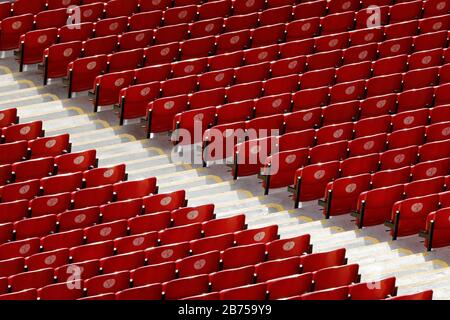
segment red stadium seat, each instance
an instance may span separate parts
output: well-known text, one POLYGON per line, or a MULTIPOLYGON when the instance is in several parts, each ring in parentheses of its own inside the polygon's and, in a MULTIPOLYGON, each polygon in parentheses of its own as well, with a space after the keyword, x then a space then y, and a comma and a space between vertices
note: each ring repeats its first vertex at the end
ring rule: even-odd
POLYGON ((9 184, 1 187, 0 191, 2 202, 7 202, 25 199, 30 200, 39 194, 39 179, 30 180, 16 183, 9 184))
POLYGON ((66 192, 68 193, 63 193, 55 195, 38 197, 30 201, 29 205, 31 210, 31 215, 34 217, 40 216, 48 214, 58 214, 64 212, 70 208, 71 197, 70 193, 66 192))
POLYGON ((361 192, 369 190, 370 186, 370 173, 359 175, 339 178, 334 181, 329 183, 325 192, 324 209, 323 214, 328 218, 331 216, 349 213, 356 210, 356 202, 361 192))
POLYGON ((299 169, 296 171, 293 182, 295 190, 294 198, 295 206, 298 207, 299 201, 308 201, 318 199, 323 197, 326 186, 329 182, 338 176, 339 165, 339 161, 330 161, 332 162, 321 163, 309 165, 299 169))
POLYGON ((376 281, 364 283, 353 284, 349 286, 349 292, 351 300, 377 300, 384 299, 390 296, 394 296, 396 292, 395 281, 396 281, 395 277, 392 277, 376 281))
POLYGON ((5 143, 13 142, 23 140, 31 140, 35 139, 44 135, 44 131, 42 129, 42 121, 34 121, 34 122, 15 124, 2 128, 2 142, 5 143))
POLYGON ((131 218, 128 221, 131 233, 132 235, 153 231, 158 231, 169 227, 171 222, 170 217, 170 211, 162 211, 162 212, 151 214, 146 214, 142 216, 131 218))
POLYGON ((224 290, 220 292, 220 300, 265 300, 266 296, 266 283, 258 283, 260 284, 255 284, 239 287, 224 290))
POLYGON ((119 254, 111 257, 107 257, 100 259, 100 267, 103 274, 108 274, 117 272, 122 271, 134 269, 140 267, 144 265, 144 251, 136 251, 131 253, 119 254))
POLYGON ((163 287, 164 297, 167 300, 177 300, 185 297, 192 296, 208 292, 209 279, 207 274, 194 276, 178 279, 176 279, 163 283, 163 287))
POLYGON ((311 254, 300 257, 300 261, 301 269, 303 273, 308 272, 312 272, 320 270, 326 268, 344 265, 346 264, 346 257, 345 259, 346 249, 338 249, 331 251, 311 254))
POLYGON ((89 188, 112 184, 122 181, 125 181, 127 178, 126 171, 125 173, 126 168, 124 164, 120 164, 112 167, 98 168, 86 171, 83 174, 83 178, 85 182, 86 187, 89 188))
POLYGON ((113 190, 117 201, 139 198, 147 196, 151 194, 156 194, 158 188, 156 184, 156 177, 151 177, 145 179, 133 181, 124 181, 118 182, 113 185, 113 190))
POLYGON ((274 300, 276 299, 287 298, 300 295, 310 291, 312 282, 312 273, 305 273, 298 275, 293 275, 285 277, 270 280, 266 282, 267 286, 267 290, 269 294, 269 299, 274 300))
POLYGON ((88 297, 89 296, 107 293, 112 293, 123 290, 129 287, 129 271, 122 271, 115 273, 96 276, 92 278, 85 280, 83 285, 87 292, 88 297))
POLYGON ((387 300, 432 300, 433 291, 431 290, 427 290, 429 291, 418 292, 420 293, 406 295, 398 296, 386 299, 387 300))
POLYGON ((72 193, 73 206, 75 209, 79 209, 88 207, 93 206, 98 206, 107 203, 112 200, 113 196, 113 190, 112 185, 107 185, 91 188, 83 189, 72 193))
POLYGON ((75 229, 87 227, 93 225, 99 221, 99 216, 100 212, 98 207, 90 207, 76 210, 72 210, 62 213, 57 216, 59 225, 59 230, 62 231, 75 229))
POLYGON ((119 44, 120 50, 130 50, 147 47, 153 42, 153 30, 149 29, 144 29, 146 30, 141 30, 128 32, 121 35, 119 39, 119 44))
POLYGON ((300 257, 289 257, 289 258, 273 260, 260 263, 255 266, 256 283, 265 282, 269 280, 282 277, 300 273, 300 257))
POLYGON ((162 300, 162 284, 154 284, 145 286, 131 288, 116 292, 115 297, 116 300, 162 300))
POLYGON ((198 275, 203 274, 209 274, 215 272, 219 270, 220 255, 220 251, 210 251, 210 252, 197 255, 190 256, 177 261, 177 271, 180 278, 198 275))
POLYGON ((110 73, 96 77, 94 83, 94 92, 95 96, 94 105, 94 112, 97 112, 99 106, 111 105, 119 102, 119 93, 123 88, 127 87, 132 84, 134 77, 134 71, 132 70, 110 73))
POLYGON ((356 222, 359 228, 384 223, 390 216, 392 207, 395 203, 403 198, 404 189, 403 185, 395 185, 391 186, 367 191, 360 194, 357 207, 357 220, 356 222))
POLYGON ((68 263, 69 257, 69 250, 66 248, 61 249, 35 254, 26 258, 27 270, 31 271, 40 269, 45 268, 54 268, 59 267, 68 263))
POLYGON ((28 200, 19 200, 17 201, 0 203, 0 223, 4 223, 13 222, 24 219, 28 214, 28 200))
POLYGON ((69 98, 71 97, 73 92, 78 92, 87 90, 92 89, 92 86, 97 76, 103 72, 105 72, 107 67, 107 55, 99 55, 91 57, 81 58, 69 63, 68 67, 68 71, 70 80, 69 87, 69 98))
POLYGON ((53 283, 54 272, 52 268, 39 269, 41 270, 30 271, 14 275, 8 278, 8 282, 13 292, 17 292, 22 290, 35 288, 34 289, 40 288, 53 283))
POLYGON ((49 195, 67 192, 75 191, 83 187, 83 176, 81 172, 74 172, 76 173, 63 174, 59 174, 55 176, 42 178, 40 181, 41 187, 45 195, 49 195))
POLYGON ((155 284, 168 281, 175 279, 176 272, 176 266, 175 262, 164 262, 166 263, 153 264, 135 269, 130 272, 130 278, 132 279, 134 287, 138 287, 151 284, 155 284))
POLYGON ((0 144, 0 165, 8 165, 17 162, 25 160, 27 157, 28 147, 28 143, 22 140, 22 141, 0 144))
POLYGON ((116 252, 120 254, 124 253, 133 252, 139 250, 143 250, 150 247, 157 246, 158 236, 156 232, 148 232, 146 233, 128 236, 117 238, 114 241, 116 252))
POLYGON ((348 286, 343 286, 345 287, 341 287, 323 290, 313 292, 304 294, 299 297, 300 300, 347 300, 348 298, 348 286))
POLYGON ((44 287, 38 289, 38 294, 39 300, 75 300, 83 297, 83 291, 81 287, 81 283, 73 282, 63 283, 51 284, 44 287))
MULTIPOLYGON (((7 17, 1 21, 1 25, 2 29, 0 33, 0 50, 4 51, 9 50, 18 49, 20 44, 20 38, 22 34, 24 34, 33 29, 34 15, 29 13, 21 15, 17 15, 17 14, 13 17, 7 17)), ((26 3, 27 1, 22 0, 21 3, 26 3)))
POLYGON ((96 150, 88 150, 80 152, 66 154, 55 157, 55 165, 57 166, 58 174, 84 171, 93 168, 97 166, 96 150))
POLYGON ((265 255, 265 245, 260 243, 255 243, 255 244, 233 247, 225 250, 222 254, 223 269, 228 269, 241 267, 249 265, 253 265, 258 263, 264 261, 265 255))
POLYGON ((191 240, 190 243, 191 250, 193 254, 198 254, 216 250, 222 251, 233 246, 234 242, 234 235, 231 233, 227 233, 221 235, 208 237, 197 239, 191 240))
POLYGON ((41 178, 52 175, 54 171, 54 159, 51 157, 44 157, 30 160, 16 163, 12 165, 12 172, 13 178, 15 182, 22 182, 28 180, 41 178))

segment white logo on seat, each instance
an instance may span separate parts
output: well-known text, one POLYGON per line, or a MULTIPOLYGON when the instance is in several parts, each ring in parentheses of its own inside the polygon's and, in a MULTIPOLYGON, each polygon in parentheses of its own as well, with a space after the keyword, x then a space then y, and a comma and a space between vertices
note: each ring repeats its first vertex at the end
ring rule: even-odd
POLYGON ((433 177, 437 172, 438 171, 436 167, 432 167, 426 170, 426 176, 429 177, 433 177))
POLYGON ((247 0, 245 4, 247 8, 248 8, 252 7, 255 3, 255 0, 247 0))
POLYGON ((75 165, 79 165, 83 163, 85 161, 85 157, 83 156, 80 156, 76 157, 73 161, 73 162, 75 165))
POLYGON ((49 207, 53 207, 58 204, 59 201, 58 198, 52 198, 48 200, 46 204, 49 207))
POLYGON ((194 266, 193 264, 195 270, 201 270, 206 264, 206 260, 204 259, 201 259, 197 260, 194 264, 194 266))
POLYGON ((47 35, 42 35, 38 37, 37 42, 40 44, 42 44, 46 42, 48 38, 47 35))
POLYGON ((20 129, 19 133, 22 135, 26 135, 31 131, 31 127, 29 126, 24 126, 24 127, 20 129))
POLYGON ((188 14, 187 11, 188 10, 183 10, 178 13, 178 17, 179 19, 183 19, 186 18, 187 14, 188 14))
POLYGON ((172 200, 173 199, 169 196, 166 196, 168 197, 163 197, 165 198, 161 199, 160 203, 162 206, 166 206, 170 204, 172 200))
POLYGON ((53 148, 56 144, 57 143, 55 139, 50 139, 52 140, 48 140, 45 144, 45 146, 48 150, 49 149, 53 148))
POLYGON ((290 155, 289 155, 285 158, 285 162, 288 164, 292 164, 296 159, 296 155, 292 154, 290 155))
POLYGON ((364 38, 364 40, 368 42, 373 40, 374 36, 375 36, 374 33, 370 32, 372 33, 367 33, 364 38))
POLYGON ((426 56, 422 58, 421 63, 425 65, 429 64, 432 60, 432 57, 430 56, 426 56))
POLYGON ((307 22, 308 23, 304 23, 301 27, 301 30, 305 32, 309 30, 311 27, 311 23, 307 22))
POLYGON ((136 35, 135 40, 138 42, 142 41, 143 39, 144 41, 145 35, 144 33, 138 33, 140 34, 136 35))
POLYGON ((376 106, 379 110, 380 109, 386 106, 387 102, 388 101, 384 99, 382 100, 377 101, 376 106))
POLYGON ((358 55, 358 58, 361 60, 365 59, 368 55, 368 51, 366 50, 361 51, 358 55))
POLYGON ((19 249, 19 253, 23 255, 26 254, 30 251, 31 247, 31 245, 29 244, 26 244, 22 245, 19 249))
POLYGON ((88 70, 93 70, 97 65, 98 64, 94 61, 90 62, 86 65, 86 67, 88 70))
POLYGON ((31 188, 30 185, 26 185, 22 186, 19 190, 19 194, 23 195, 29 192, 31 188))
POLYGON ((85 221, 87 216, 84 214, 80 214, 78 215, 74 218, 74 222, 78 224, 83 222, 85 221))
POLYGON ((160 55, 163 56, 167 56, 169 54, 170 50, 170 49, 169 47, 165 47, 167 48, 163 48, 160 52, 160 55))
POLYGON ((151 89, 148 87, 143 88, 140 92, 141 97, 142 96, 146 96, 150 93, 151 89))
POLYGON ((446 7, 446 3, 445 1, 441 1, 443 2, 439 2, 436 6, 436 9, 438 10, 442 10, 446 7))
POLYGON ((220 73, 216 75, 214 79, 216 82, 219 82, 223 80, 225 76, 225 75, 224 73, 220 73))
POLYGON ((104 170, 103 176, 104 178, 108 178, 112 177, 115 172, 114 173, 114 169, 109 169, 105 171, 104 170))
POLYGON ((72 0, 62 0, 62 5, 65 5, 63 6, 68 5, 69 5, 71 1, 72 0))
POLYGON ((347 185, 345 189, 346 193, 352 193, 356 190, 357 186, 355 183, 351 183, 347 185))
POLYGON ((132 242, 133 246, 137 247, 143 244, 145 240, 145 238, 143 237, 139 237, 135 238, 132 242))
POLYGON ((17 30, 21 28, 22 26, 22 22, 20 21, 15 21, 11 26, 13 30, 17 30))
POLYGON ((325 175, 325 170, 322 169, 317 171, 314 173, 314 177, 317 181, 318 180, 322 179, 325 175))
POLYGON ((241 37, 237 35, 232 37, 231 37, 229 41, 231 44, 235 44, 239 42, 240 38, 241 37))
POLYGON ((187 65, 186 67, 185 65, 184 72, 186 73, 190 73, 194 70, 194 66, 192 65, 187 65))
POLYGON ((169 110, 173 108, 175 104, 175 102, 173 101, 168 101, 163 104, 165 105, 163 105, 166 110, 169 110))
POLYGON ((422 211, 423 207, 423 203, 414 203, 411 207, 411 211, 415 213, 417 213, 421 211, 422 211))
POLYGON ((406 156, 404 154, 400 154, 394 157, 394 162, 398 164, 403 162, 405 160, 406 156))
POLYGON ((285 251, 291 251, 295 246, 295 242, 293 241, 288 241, 283 244, 282 249, 285 251))
POLYGON ((167 249, 161 252, 161 257, 165 259, 167 259, 171 257, 173 255, 174 251, 171 249, 167 249))
POLYGON ((296 60, 292 61, 288 64, 288 69, 292 70, 293 69, 297 67, 298 63, 298 61, 296 60))
POLYGON ((45 264, 47 265, 51 265, 56 261, 56 257, 55 255, 51 255, 47 257, 46 257, 44 261, 45 264))
POLYGON ((116 283, 116 280, 114 279, 108 279, 104 281, 103 286, 105 289, 109 289, 113 287, 116 283))
POLYGON ((414 116, 408 116, 404 118, 403 123, 406 125, 410 125, 414 122, 415 118, 414 116))
POLYGON ((344 131, 343 129, 337 129, 339 130, 335 130, 333 134, 333 137, 337 139, 341 137, 343 135, 344 131))
POLYGON ((436 31, 441 29, 443 25, 442 22, 437 22, 433 24, 432 28, 435 32, 436 31))
POLYGON ((354 86, 350 86, 346 88, 345 93, 348 95, 350 95, 354 93, 356 89, 357 88, 353 85, 354 86))
POLYGON ((160 4, 161 2, 161 0, 152 0, 152 5, 156 5, 155 6, 160 4))
POLYGON ((369 150, 373 148, 375 144, 376 143, 372 140, 373 141, 369 141, 365 143, 364 144, 363 146, 364 150, 369 150))
POLYGON ((447 127, 442 130, 442 135, 445 137, 449 135, 450 135, 450 127, 447 127))
POLYGON ((197 210, 193 210, 189 212, 188 212, 186 216, 188 220, 195 220, 199 215, 199 211, 197 210))
POLYGON ((111 234, 112 230, 112 228, 110 227, 105 227, 101 229, 99 233, 101 236, 105 237, 111 234))
POLYGON ((267 58, 268 56, 268 52, 266 51, 262 51, 264 52, 260 52, 258 55, 258 59, 260 60, 263 60, 267 58))
POLYGON ((5 114, 4 113, 0 113, 0 120, 3 120, 5 118, 5 114))
POLYGON ((272 107, 274 108, 277 108, 281 106, 282 102, 282 99, 281 98, 277 98, 279 99, 275 99, 272 103, 272 107))
POLYGON ((73 51, 73 49, 72 48, 68 48, 63 51, 63 56, 66 57, 70 57, 72 55, 73 51))
POLYGON ((393 53, 395 53, 399 51, 401 47, 400 44, 395 44, 391 46, 390 51, 393 53))
POLYGON ((87 9, 89 10, 85 10, 83 13, 83 16, 87 18, 88 17, 89 17, 93 14, 93 10, 91 9, 87 9))
POLYGON ((253 238, 255 240, 253 241, 259 242, 263 240, 264 240, 264 239, 266 235, 267 234, 263 231, 256 233, 253 238))
POLYGON ((313 115, 313 113, 311 112, 306 113, 303 117, 303 121, 308 121, 312 119, 313 115))
POLYGON ((212 23, 210 23, 206 25, 204 29, 206 32, 210 32, 214 29, 215 25, 212 23))
POLYGON ((328 44, 330 48, 332 48, 336 46, 337 44, 338 46, 339 40, 337 39, 334 39, 330 40, 328 44))
POLYGON ((124 78, 120 78, 118 79, 114 82, 114 84, 117 88, 118 87, 122 86, 124 84, 125 80, 124 78))
POLYGON ((119 24, 116 22, 112 23, 109 25, 109 30, 112 31, 116 30, 118 28, 119 24))
POLYGON ((342 4, 342 9, 345 10, 349 9, 351 5, 351 2, 349 1, 347 1, 342 4))

